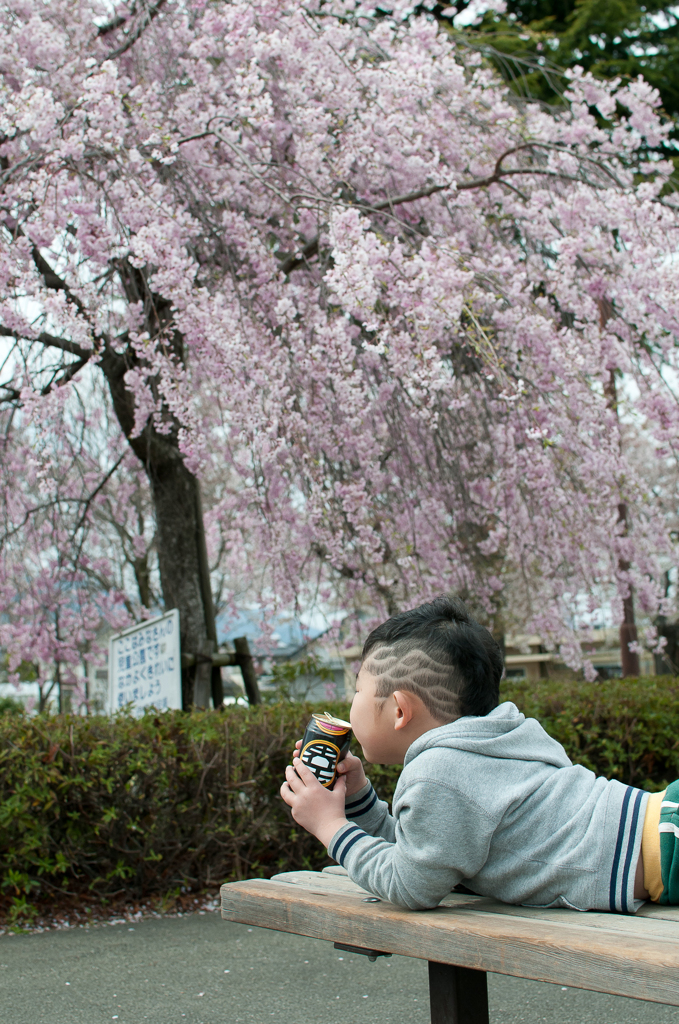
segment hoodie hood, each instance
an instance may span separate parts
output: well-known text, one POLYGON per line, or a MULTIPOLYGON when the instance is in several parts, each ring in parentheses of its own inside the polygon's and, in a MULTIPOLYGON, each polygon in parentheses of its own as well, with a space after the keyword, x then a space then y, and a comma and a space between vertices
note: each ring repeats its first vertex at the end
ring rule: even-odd
POLYGON ((560 744, 549 736, 537 720, 525 717, 512 702, 504 702, 484 717, 466 716, 425 733, 411 744, 404 759, 404 766, 426 749, 437 747, 447 747, 491 757, 525 761, 539 761, 561 768, 573 765, 560 744))

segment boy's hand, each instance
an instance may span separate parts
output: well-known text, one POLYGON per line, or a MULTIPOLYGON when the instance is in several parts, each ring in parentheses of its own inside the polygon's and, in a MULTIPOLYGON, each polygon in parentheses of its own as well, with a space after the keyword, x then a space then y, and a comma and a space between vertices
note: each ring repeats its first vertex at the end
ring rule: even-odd
POLYGON ((327 847, 338 829, 347 823, 344 810, 346 783, 344 777, 338 777, 332 790, 323 787, 311 770, 305 766, 298 757, 294 757, 292 765, 288 765, 285 772, 286 780, 281 787, 280 794, 286 804, 291 807, 293 819, 317 838, 327 847))
MULTIPOLYGON (((339 763, 337 767, 338 776, 344 776, 346 783, 346 796, 350 797, 364 787, 367 781, 361 760, 355 754, 348 753, 339 763)), ((298 756, 302 743, 301 739, 296 742, 293 757, 298 756)))
POLYGON ((344 759, 340 761, 337 767, 338 777, 344 777, 346 781, 346 797, 352 796, 364 787, 367 781, 361 759, 351 753, 347 753, 344 759))

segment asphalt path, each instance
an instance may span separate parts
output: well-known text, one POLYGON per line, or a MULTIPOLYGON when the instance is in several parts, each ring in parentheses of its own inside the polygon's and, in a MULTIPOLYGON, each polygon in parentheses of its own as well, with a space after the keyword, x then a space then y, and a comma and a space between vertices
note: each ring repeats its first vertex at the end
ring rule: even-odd
MULTIPOLYGON (((429 1024, 426 962, 398 956, 371 964, 365 957, 339 953, 331 943, 222 921, 218 913, 199 913, 181 917, 0 937, 0 1021, 4 1024, 110 1024, 257 1024, 429 1024)), ((489 977, 490 1017, 494 1024, 679 1024, 679 1008, 493 975, 489 977)))

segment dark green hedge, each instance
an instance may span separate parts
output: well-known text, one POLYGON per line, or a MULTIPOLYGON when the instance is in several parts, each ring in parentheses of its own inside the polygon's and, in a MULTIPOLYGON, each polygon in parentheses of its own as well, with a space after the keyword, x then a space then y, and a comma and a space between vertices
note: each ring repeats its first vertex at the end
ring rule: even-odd
MULTIPOLYGON (((247 876, 267 876, 281 870, 317 867, 328 861, 318 842, 296 827, 277 793, 292 747, 312 709, 312 705, 285 703, 252 709, 233 707, 225 712, 170 713, 141 719, 92 717, 0 715, 0 896, 5 912, 15 919, 30 912, 30 903, 66 893, 107 899, 125 895, 131 899, 166 894, 179 887, 196 889, 247 876)), ((525 713, 537 717, 575 760, 602 774, 654 790, 679 774, 679 681, 657 678, 599 684, 574 683, 506 684, 502 698, 514 700, 525 713)), ((382 795, 390 799, 399 769, 371 766, 369 775, 382 795)), ((328 706, 329 710, 346 717, 347 705, 328 706)))
POLYGON ((514 701, 525 715, 537 718, 548 732, 562 744, 573 761, 584 765, 599 774, 651 791, 663 790, 668 782, 679 777, 679 679, 675 677, 651 677, 634 680, 612 680, 593 685, 583 681, 563 683, 542 681, 538 684, 505 683, 500 699, 514 701))

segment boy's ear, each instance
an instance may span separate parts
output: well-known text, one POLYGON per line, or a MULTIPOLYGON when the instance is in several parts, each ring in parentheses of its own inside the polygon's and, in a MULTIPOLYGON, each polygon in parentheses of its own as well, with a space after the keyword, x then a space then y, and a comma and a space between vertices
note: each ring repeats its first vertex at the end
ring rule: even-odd
POLYGON ((423 702, 413 692, 396 690, 392 693, 392 698, 394 702, 394 728, 399 729, 407 727, 421 707, 423 702))

